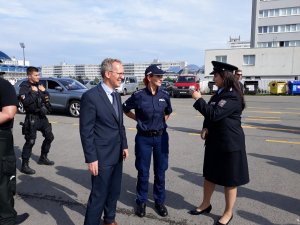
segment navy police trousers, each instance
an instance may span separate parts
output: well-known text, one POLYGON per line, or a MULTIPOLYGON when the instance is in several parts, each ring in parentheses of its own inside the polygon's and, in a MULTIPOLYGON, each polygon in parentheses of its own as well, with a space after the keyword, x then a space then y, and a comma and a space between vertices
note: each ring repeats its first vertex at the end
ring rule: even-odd
POLYGON ((169 139, 168 134, 165 130, 161 136, 156 136, 150 137, 144 136, 137 134, 135 138, 135 152, 136 158, 135 165, 138 172, 136 191, 137 193, 137 198, 136 200, 137 204, 146 203, 148 198, 149 171, 151 162, 151 156, 153 152, 154 183, 153 190, 153 196, 155 203, 159 204, 163 204, 165 200, 165 172, 168 167, 168 162, 169 146, 168 141, 169 139))

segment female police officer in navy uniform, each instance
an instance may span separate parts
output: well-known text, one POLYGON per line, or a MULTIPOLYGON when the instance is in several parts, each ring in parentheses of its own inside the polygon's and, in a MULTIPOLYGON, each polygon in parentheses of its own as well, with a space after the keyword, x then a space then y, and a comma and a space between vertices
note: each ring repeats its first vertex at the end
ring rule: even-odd
POLYGON ((123 105, 123 110, 127 116, 137 121, 137 133, 135 139, 135 152, 136 158, 135 165, 138 172, 136 191, 137 191, 137 200, 136 198, 137 207, 136 214, 141 217, 144 217, 146 212, 146 201, 147 203, 149 172, 152 152, 153 152, 154 168, 154 186, 153 195, 155 202, 155 207, 159 215, 164 217, 168 215, 168 211, 164 205, 165 197, 165 172, 168 167, 168 159, 169 147, 168 142, 169 138, 165 128, 167 128, 166 121, 172 112, 169 94, 160 88, 164 71, 160 69, 157 65, 150 65, 145 71, 145 75, 144 82, 147 87, 134 93, 123 105), (130 110, 134 109, 134 113, 130 110))
POLYGON ((221 225, 228 224, 231 220, 233 216, 233 209, 237 194, 237 186, 245 184, 249 182, 248 166, 245 148, 245 139, 243 130, 241 126, 241 114, 245 106, 244 98, 239 85, 232 72, 237 69, 237 67, 224 63, 213 61, 214 71, 210 74, 214 74, 214 80, 219 89, 217 93, 213 96, 207 104, 201 97, 201 93, 194 91, 192 96, 196 101, 193 106, 205 117, 201 136, 205 141, 205 151, 203 171, 204 181, 203 200, 199 207, 190 211, 190 214, 197 215, 210 212, 212 208, 210 201, 212 195, 216 184, 224 186, 225 200, 226 206, 222 217, 217 221, 216 225, 221 225))

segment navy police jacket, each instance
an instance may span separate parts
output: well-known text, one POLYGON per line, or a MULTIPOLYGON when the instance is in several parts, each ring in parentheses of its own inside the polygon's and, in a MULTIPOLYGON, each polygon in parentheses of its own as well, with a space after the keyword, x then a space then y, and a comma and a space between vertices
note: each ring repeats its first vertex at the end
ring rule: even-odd
POLYGON ((157 93, 154 95, 150 92, 148 88, 144 88, 132 94, 123 104, 123 111, 126 113, 133 109, 135 110, 135 112, 137 123, 137 131, 156 131, 168 128, 165 121, 165 115, 170 115, 172 112, 172 110, 169 93, 165 91, 158 87, 157 93))
POLYGON ((234 91, 224 91, 211 97, 210 101, 207 104, 204 99, 201 98, 196 101, 193 106, 197 110, 205 117, 203 127, 208 129, 208 134, 205 142, 206 148, 209 151, 226 152, 240 151, 245 150, 245 139, 243 130, 241 126, 242 100, 240 96, 234 91))

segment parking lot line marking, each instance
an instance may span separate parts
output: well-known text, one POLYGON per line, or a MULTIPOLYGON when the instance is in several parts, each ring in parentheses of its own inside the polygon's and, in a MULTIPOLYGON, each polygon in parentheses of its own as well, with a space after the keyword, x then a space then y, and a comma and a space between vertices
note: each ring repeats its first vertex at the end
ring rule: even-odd
POLYGON ((75 126, 79 126, 79 123, 74 123, 71 125, 75 126))
POLYGON ((285 109, 292 110, 300 110, 300 108, 287 108, 285 109))
POLYGON ((136 131, 136 128, 129 128, 131 127, 127 128, 129 130, 136 131))
POLYGON ((271 119, 280 119, 280 117, 265 117, 251 116, 247 116, 247 118, 258 118, 271 119))
POLYGON ((58 121, 48 121, 53 124, 59 123, 58 122, 58 121))
POLYGON ((187 133, 190 135, 196 136, 200 136, 200 134, 198 133, 187 133))
POLYGON ((259 126, 243 125, 242 128, 249 129, 258 129, 273 130, 284 131, 288 131, 293 132, 300 133, 300 129, 298 130, 294 129, 278 128, 269 127, 259 126))
POLYGON ((259 109, 270 109, 272 108, 268 108, 258 107, 248 107, 246 108, 259 109))
POLYGON ((295 144, 300 145, 300 142, 295 142, 283 140, 273 140, 267 139, 264 141, 269 142, 281 143, 290 144, 295 144))
POLYGON ((267 119, 253 118, 245 118, 245 120, 250 121, 262 121, 275 122, 279 122, 282 120, 277 120, 267 119))
POLYGON ((300 111, 299 113, 297 112, 284 112, 276 111, 278 112, 274 111, 246 111, 247 113, 250 112, 259 113, 274 114, 293 114, 300 115, 300 111))

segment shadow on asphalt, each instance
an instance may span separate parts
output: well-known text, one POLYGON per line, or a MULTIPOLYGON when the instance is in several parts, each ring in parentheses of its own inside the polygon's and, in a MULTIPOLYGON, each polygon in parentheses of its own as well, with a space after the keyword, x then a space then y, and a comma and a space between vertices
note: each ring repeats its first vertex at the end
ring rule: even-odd
MULTIPOLYGON (((294 198, 280 194, 264 191, 258 191, 252 190, 243 186, 239 187, 238 188, 238 197, 241 198, 246 198, 260 202, 277 208, 298 215, 300 211, 300 200, 296 198, 294 198)), ((202 184, 203 182, 199 185, 199 180, 201 179, 199 174, 192 172, 190 172, 181 168, 172 167, 171 169, 182 174, 178 176, 187 181, 196 185, 203 186, 202 184)), ((217 185, 215 191, 222 192, 223 194, 223 188, 221 188, 222 186, 217 185)), ((298 162, 297 167, 299 167, 299 163, 298 162)), ((284 165, 285 168, 288 165, 284 165)), ((275 156, 274 159, 276 158, 275 156)))
POLYGON ((76 225, 69 216, 66 211, 66 207, 73 211, 75 211, 80 214, 84 216, 85 212, 85 208, 83 204, 74 200, 78 195, 70 189, 64 186, 48 180, 42 177, 36 177, 25 175, 19 175, 18 178, 20 181, 17 185, 18 195, 29 205, 33 208, 37 210, 41 214, 48 214, 55 220, 57 225, 76 225), (47 190, 47 192, 52 194, 45 194, 43 190, 47 190), (49 201, 57 203, 58 204, 49 204, 49 201))
POLYGON ((270 131, 275 132, 273 131, 289 133, 294 134, 300 134, 300 130, 299 127, 288 126, 277 124, 271 124, 257 123, 247 122, 243 122, 244 126, 246 124, 248 125, 257 126, 257 129, 270 131), (267 129, 270 128, 272 129, 267 129))
POLYGON ((176 127, 168 126, 169 131, 170 130, 172 130, 188 133, 198 133, 200 135, 201 130, 189 128, 181 127, 176 127))
MULTIPOLYGON (((133 210, 135 206, 136 190, 136 178, 129 175, 123 172, 122 182, 122 186, 121 193, 119 201, 125 205, 131 207, 133 210)), ((71 180, 76 183, 77 183, 90 190, 91 186, 91 178, 88 171, 86 170, 70 168, 62 166, 56 166, 58 176, 59 175, 65 177, 71 180)), ((176 209, 189 209, 193 207, 192 205, 184 200, 183 196, 168 190, 166 190, 166 206, 176 209)), ((152 193, 153 188, 153 184, 149 181, 148 197, 149 195, 149 202, 147 205, 154 208, 153 198, 152 193)))
POLYGON ((268 160, 268 164, 279 167, 284 168, 298 174, 300 174, 300 161, 298 160, 287 158, 276 156, 264 155, 262 154, 252 153, 247 154, 250 155, 254 157, 260 158, 268 160))
POLYGON ((237 214, 246 220, 253 222, 255 224, 272 225, 296 225, 294 224, 275 224, 267 219, 259 215, 258 215, 241 210, 237 210, 237 214))

